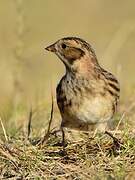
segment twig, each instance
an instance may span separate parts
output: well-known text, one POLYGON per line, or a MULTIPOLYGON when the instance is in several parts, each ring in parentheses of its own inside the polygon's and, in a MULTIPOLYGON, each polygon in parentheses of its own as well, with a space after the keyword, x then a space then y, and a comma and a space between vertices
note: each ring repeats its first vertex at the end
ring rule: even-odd
POLYGON ((54 106, 54 104, 53 91, 51 87, 51 96, 52 102, 51 109, 51 113, 48 127, 47 132, 45 132, 45 134, 40 144, 42 144, 42 146, 47 139, 48 139, 50 132, 50 130, 53 118, 54 106))
POLYGON ((16 158, 15 160, 15 156, 14 158, 9 152, 4 151, 2 147, 0 147, 0 154, 1 154, 5 157, 10 160, 10 161, 17 169, 18 171, 18 164, 16 158))
POLYGON ((3 123, 1 118, 0 116, 0 121, 4 135, 6 141, 8 141, 8 139, 6 131, 3 123))
POLYGON ((132 103, 127 110, 125 110, 121 117, 119 121, 113 134, 114 137, 115 135, 118 130, 121 123, 126 115, 135 107, 135 103, 132 103))
POLYGON ((28 141, 31 133, 31 123, 33 114, 32 109, 31 107, 29 114, 28 123, 28 132, 27 137, 28 141))

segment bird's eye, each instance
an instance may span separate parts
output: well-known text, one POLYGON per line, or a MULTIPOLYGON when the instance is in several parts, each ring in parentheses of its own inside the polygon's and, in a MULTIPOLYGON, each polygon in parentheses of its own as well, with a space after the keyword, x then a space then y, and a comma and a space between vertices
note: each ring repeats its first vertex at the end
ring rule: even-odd
POLYGON ((62 43, 64 44, 61 45, 63 50, 64 49, 67 47, 66 44, 62 43))

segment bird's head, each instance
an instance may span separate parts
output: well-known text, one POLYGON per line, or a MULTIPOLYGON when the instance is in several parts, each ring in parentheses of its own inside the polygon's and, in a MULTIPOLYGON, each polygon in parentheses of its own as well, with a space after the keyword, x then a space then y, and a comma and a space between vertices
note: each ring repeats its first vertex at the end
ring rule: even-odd
POLYGON ((89 44, 85 41, 79 38, 75 37, 67 37, 59 40, 49 46, 45 48, 47 50, 55 53, 62 61, 65 65, 66 67, 66 69, 73 71, 78 71, 85 69, 90 67, 85 67, 88 66, 93 65, 94 67, 94 64, 97 64, 97 59, 95 53, 90 44, 89 44))

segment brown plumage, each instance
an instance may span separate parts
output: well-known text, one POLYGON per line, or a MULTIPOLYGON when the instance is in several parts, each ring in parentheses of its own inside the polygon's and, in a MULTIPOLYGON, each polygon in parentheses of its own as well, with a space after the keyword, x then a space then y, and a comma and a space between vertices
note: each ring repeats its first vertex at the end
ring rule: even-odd
POLYGON ((68 37, 59 40, 53 44, 47 47, 46 50, 54 52, 62 61, 66 68, 66 73, 60 81, 57 87, 57 101, 58 105, 62 118, 61 128, 66 127, 75 129, 84 130, 91 130, 98 129, 103 132, 107 126, 108 122, 112 119, 116 111, 119 98, 120 89, 119 84, 116 78, 109 72, 103 69, 99 64, 95 53, 90 44, 79 38, 73 37, 68 37))

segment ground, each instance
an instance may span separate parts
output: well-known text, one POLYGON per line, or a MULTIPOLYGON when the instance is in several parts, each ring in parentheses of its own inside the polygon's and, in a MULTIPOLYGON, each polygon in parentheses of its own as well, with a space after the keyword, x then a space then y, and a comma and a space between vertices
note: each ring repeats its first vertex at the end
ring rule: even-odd
MULTIPOLYGON (((113 138, 106 134, 98 134, 94 137, 90 134, 82 133, 81 139, 75 141, 74 139, 70 138, 67 139, 68 143, 64 150, 59 144, 61 138, 60 134, 47 134, 47 135, 43 143, 43 138, 32 135, 30 137, 30 132, 26 136, 20 128, 13 136, 6 135, 6 130, 3 125, 3 134, 0 139, 0 179, 48 179, 53 180, 60 179, 78 180, 85 179, 98 180, 102 179, 108 180, 123 179, 130 180, 135 179, 135 135, 133 126, 130 122, 133 117, 134 107, 130 105, 129 111, 127 111, 120 115, 116 119, 116 123, 117 125, 114 131, 115 135, 119 142, 115 142, 113 138), (125 120, 123 124, 123 119, 125 120)), ((31 131, 29 128, 28 127, 28 131, 31 131)), ((1 120, 1 126, 3 124, 1 120)))

